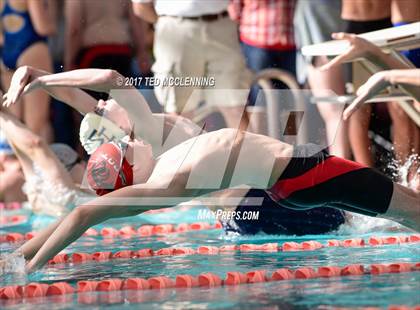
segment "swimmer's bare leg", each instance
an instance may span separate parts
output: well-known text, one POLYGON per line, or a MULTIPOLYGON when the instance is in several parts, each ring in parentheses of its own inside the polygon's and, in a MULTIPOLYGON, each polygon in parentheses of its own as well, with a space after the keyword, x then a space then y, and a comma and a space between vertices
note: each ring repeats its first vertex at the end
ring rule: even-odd
POLYGON ((382 217, 390 219, 415 230, 420 232, 420 193, 413 190, 405 187, 401 185, 394 183, 393 194, 391 200, 390 205, 387 211, 382 217))

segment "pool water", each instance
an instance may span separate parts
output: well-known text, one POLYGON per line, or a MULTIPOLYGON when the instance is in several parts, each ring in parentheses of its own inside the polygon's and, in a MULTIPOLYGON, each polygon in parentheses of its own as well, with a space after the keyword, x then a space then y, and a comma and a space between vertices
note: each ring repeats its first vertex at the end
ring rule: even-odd
MULTIPOLYGON (((203 288, 82 293, 70 295, 27 299, 0 301, 0 308, 6 307, 12 309, 73 309, 85 306, 100 306, 107 305, 111 308, 137 309, 140 307, 150 309, 218 309, 231 308, 254 309, 327 309, 367 307, 372 306, 386 308, 391 305, 403 305, 412 306, 420 304, 420 271, 408 273, 358 276, 273 282, 207 289, 203 288)), ((163 275, 173 278, 180 274, 188 274, 197 275, 204 272, 212 272, 223 278, 228 271, 247 272, 251 270, 264 269, 270 272, 282 267, 293 269, 306 266, 343 266, 349 264, 364 264, 402 262, 418 262, 420 258, 420 243, 407 243, 399 245, 387 245, 378 247, 324 248, 312 251, 292 252, 236 252, 214 255, 159 256, 133 259, 121 259, 98 262, 94 261, 75 265, 70 264, 49 266, 29 275, 9 275, 0 277, 0 286, 25 283, 34 281, 47 283, 61 281, 75 283, 80 280, 99 280, 108 278, 149 277, 163 275)), ((131 249, 151 248, 155 250, 165 247, 189 247, 196 248, 203 245, 221 246, 227 244, 258 243, 317 240, 325 244, 327 239, 347 239, 353 237, 369 238, 370 234, 352 234, 346 233, 300 237, 259 235, 250 237, 225 236, 221 230, 206 230, 171 234, 159 236, 106 239, 102 237, 83 237, 67 249, 68 252, 77 252, 115 251, 131 249)), ((196 219, 196 210, 189 210, 114 220, 105 224, 120 227, 128 224, 163 223, 190 222, 196 219)), ((32 230, 30 223, 6 229, 23 232, 32 230)), ((1 253, 11 252, 17 245, 9 244, 0 244, 1 253)))

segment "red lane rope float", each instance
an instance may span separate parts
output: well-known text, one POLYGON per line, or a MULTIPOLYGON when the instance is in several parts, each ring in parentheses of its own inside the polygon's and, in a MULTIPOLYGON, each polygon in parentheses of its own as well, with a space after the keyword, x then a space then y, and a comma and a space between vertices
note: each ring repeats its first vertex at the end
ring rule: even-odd
POLYGON ((28 218, 26 215, 13 215, 11 216, 1 216, 0 219, 0 225, 3 224, 17 224, 27 222, 28 218))
POLYGON ((202 273, 197 276, 186 274, 177 275, 175 279, 164 276, 157 276, 146 279, 142 278, 118 278, 106 279, 99 281, 94 281, 86 280, 80 281, 74 286, 66 282, 56 282, 49 284, 33 282, 23 286, 16 285, 0 287, 0 299, 17 299, 48 296, 55 295, 64 295, 83 292, 104 291, 139 290, 177 288, 205 287, 210 288, 214 287, 238 285, 250 283, 256 283, 302 279, 327 278, 351 276, 372 275, 395 273, 404 273, 420 271, 420 262, 416 263, 394 262, 395 263, 364 265, 358 264, 341 267, 337 266, 303 267, 294 270, 285 268, 278 269, 271 273, 266 270, 255 270, 244 273, 233 271, 227 272, 224 279, 214 273, 208 272, 202 273))
MULTIPOLYGON (((218 222, 212 225, 206 222, 198 222, 194 223, 183 223, 175 225, 173 224, 143 225, 137 228, 130 226, 125 226, 119 229, 108 227, 103 228, 99 231, 93 228, 89 228, 84 234, 84 236, 101 236, 105 238, 116 238, 120 237, 125 238, 129 238, 137 236, 142 237, 157 235, 166 235, 172 233, 180 233, 190 231, 221 229, 222 225, 218 222)), ((21 242, 33 238, 36 234, 36 232, 29 232, 25 234, 19 233, 11 233, 0 235, 0 243, 8 243, 21 242)))
POLYGON ((9 203, 0 202, 0 211, 3 210, 17 210, 22 208, 23 206, 21 202, 7 202, 9 203))
POLYGON ((363 239, 357 238, 340 241, 336 240, 334 242, 328 241, 327 245, 323 245, 316 241, 305 241, 300 243, 292 242, 286 242, 282 244, 275 243, 257 244, 226 245, 218 247, 216 246, 201 246, 196 249, 187 247, 171 248, 162 248, 155 250, 148 248, 133 250, 124 250, 116 252, 105 251, 92 253, 83 253, 79 252, 73 253, 62 253, 57 255, 48 262, 48 264, 59 264, 71 262, 76 263, 81 263, 91 261, 101 261, 124 258, 125 259, 132 259, 144 257, 157 256, 195 255, 216 255, 234 251, 247 252, 276 252, 281 251, 285 252, 294 251, 312 251, 327 247, 351 247, 374 246, 381 246, 386 244, 415 243, 420 242, 420 235, 411 235, 409 236, 403 236, 371 237, 366 243, 363 239), (381 242, 377 242, 379 239, 381 242))

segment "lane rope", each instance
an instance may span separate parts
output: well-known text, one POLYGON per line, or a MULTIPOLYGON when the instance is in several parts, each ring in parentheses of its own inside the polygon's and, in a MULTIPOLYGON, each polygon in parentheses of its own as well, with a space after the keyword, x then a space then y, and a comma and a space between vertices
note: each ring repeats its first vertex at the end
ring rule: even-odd
POLYGON ((102 251, 91 253, 82 252, 66 253, 61 253, 57 255, 48 262, 49 265, 71 263, 83 263, 91 261, 102 261, 114 259, 133 259, 156 256, 196 255, 213 255, 226 254, 237 251, 242 252, 282 252, 305 251, 315 251, 323 248, 340 247, 376 247, 386 245, 393 245, 407 243, 420 243, 420 235, 399 235, 401 236, 371 237, 366 241, 360 238, 355 238, 343 240, 328 240, 325 245, 317 241, 312 240, 299 243, 295 242, 285 242, 281 244, 277 243, 229 245, 215 246, 200 246, 196 249, 189 247, 168 247, 155 250, 149 248, 145 248, 134 250, 123 250, 116 252, 106 251, 102 251))
POLYGON ((23 208, 23 203, 19 202, 0 202, 0 211, 5 210, 11 211, 12 210, 18 210, 23 208))
MULTIPOLYGON (((193 223, 168 224, 148 225, 143 225, 137 228, 133 226, 128 225, 118 229, 111 227, 105 227, 100 230, 97 230, 93 228, 89 228, 82 236, 102 236, 105 238, 116 238, 120 237, 125 238, 136 237, 144 237, 158 235, 165 235, 173 233, 179 233, 191 231, 221 229, 222 225, 218 222, 214 224, 210 224, 206 222, 197 222, 193 223)), ((16 232, 0 235, 0 243, 14 243, 29 240, 36 235, 35 230, 24 234, 16 232)))
POLYGON ((147 278, 119 278, 105 279, 100 281, 86 280, 78 281, 75 286, 65 281, 55 282, 50 284, 33 282, 23 286, 15 285, 0 287, 0 299, 19 299, 57 295, 65 295, 84 292, 105 291, 141 290, 158 289, 204 287, 208 288, 277 281, 286 281, 304 279, 327 278, 333 278, 349 276, 357 276, 370 275, 374 276, 382 274, 415 272, 420 271, 420 263, 394 262, 392 263, 366 265, 358 264, 347 265, 342 267, 338 266, 304 267, 294 269, 282 268, 278 269, 271 273, 265 269, 255 270, 244 273, 233 271, 227 272, 224 279, 214 273, 206 272, 197 275, 184 274, 178 275, 173 279, 166 276, 158 276, 147 278))

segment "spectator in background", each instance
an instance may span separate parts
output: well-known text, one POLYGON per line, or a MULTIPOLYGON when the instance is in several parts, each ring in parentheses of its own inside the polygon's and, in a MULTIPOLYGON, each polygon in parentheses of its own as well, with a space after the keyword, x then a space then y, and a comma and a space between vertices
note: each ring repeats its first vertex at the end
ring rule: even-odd
MULTIPOLYGON (((420 1, 416 0, 392 0, 391 7, 391 16, 392 22, 394 26, 398 26, 405 25, 411 23, 420 21, 420 1)), ((415 67, 420 68, 420 48, 412 49, 407 51, 403 51, 402 54, 408 58, 412 62, 415 67)))
MULTIPOLYGON (((341 10, 341 0, 316 0, 308 1, 304 0, 297 3, 294 22, 295 28, 296 43, 299 51, 304 46, 329 41, 333 32, 341 31, 343 26, 340 16, 341 10)), ((318 68, 328 62, 327 56, 305 57, 299 52, 297 54, 297 74, 299 83, 303 86, 307 81, 312 92, 316 96, 327 96, 332 94, 324 92, 329 89, 338 95, 343 95, 345 91, 344 86, 344 79, 342 69, 339 65, 328 70, 322 71, 318 68)), ((349 159, 351 155, 348 137, 348 129, 347 123, 342 121, 342 107, 335 104, 320 102, 317 106, 321 116, 326 124, 326 133, 330 154, 349 159)))
MULTIPOLYGON (((77 0, 66 0, 65 5, 65 15, 66 21, 64 65, 66 70, 81 68, 96 68, 113 69, 128 77, 132 76, 131 68, 132 56, 136 56, 141 72, 146 75, 150 70, 150 65, 149 56, 145 48, 144 41, 145 37, 144 33, 146 24, 139 19, 135 17, 132 11, 130 0, 91 0, 87 1, 77 0)), ((103 95, 96 94, 95 97, 105 99, 103 95)))
MULTIPOLYGON (((52 70, 52 63, 49 49, 47 43, 47 37, 55 32, 55 25, 51 10, 52 6, 51 0, 0 0, 0 11, 2 35, 4 39, 2 51, 2 59, 0 67, 2 88, 6 90, 8 89, 14 72, 17 67, 27 65, 51 72, 52 70)), ((49 141, 52 140, 52 134, 49 117, 50 115, 50 101, 48 95, 41 91, 36 91, 24 97, 20 103, 12 107, 10 111, 27 125, 29 129, 49 141)))
MULTIPOLYGON (((239 23, 239 36, 248 67, 255 72, 269 68, 276 68, 286 70, 295 76, 295 47, 293 31, 293 20, 295 0, 262 0, 258 1, 250 0, 231 0, 229 11, 230 17, 235 21, 239 23)), ((250 106, 254 106, 260 89, 258 86, 252 86, 249 101, 250 106)), ((264 133, 263 126, 264 120, 257 118, 253 124, 255 127, 253 131, 257 133, 264 133)), ((273 87, 281 89, 286 87, 281 82, 273 81, 273 87)), ((253 116, 253 118, 257 115, 264 116, 261 112, 253 116)))
POLYGON ((181 113, 190 118, 194 116, 194 112, 203 99, 211 107, 216 107, 221 113, 228 127, 237 127, 244 111, 247 92, 237 91, 250 89, 250 74, 246 67, 243 55, 241 53, 236 24, 229 19, 227 11, 229 0, 202 1, 198 0, 175 1, 161 0, 132 0, 134 11, 136 15, 151 23, 155 23, 155 31, 154 50, 155 62, 152 68, 156 78, 162 81, 167 78, 204 77, 214 78, 214 86, 181 87, 160 85, 155 88, 156 97, 167 113, 181 113), (191 96, 195 90, 208 89, 223 89, 223 94, 211 91, 196 92, 191 96))
MULTIPOLYGON (((372 107, 371 105, 365 105, 355 112, 350 119, 349 128, 349 133, 350 141, 356 161, 372 167, 375 163, 371 150, 371 144, 368 135, 372 109, 376 115, 387 115, 388 110, 393 125, 392 130, 392 137, 395 157, 401 162, 405 162, 413 150, 413 146, 417 143, 415 133, 417 130, 409 119, 396 103, 389 103, 385 105, 377 104, 372 107)), ((391 16, 391 0, 343 0, 342 17, 346 23, 346 28, 344 32, 358 34, 392 27, 391 16)), ((410 21, 419 16, 415 9, 416 5, 411 4, 411 10, 404 5, 410 4, 410 1, 404 1, 400 4, 397 0, 393 5, 395 14, 394 18, 396 22, 404 20, 403 14, 406 14, 405 20, 410 21), (406 10, 413 11, 413 13, 407 13, 406 10)), ((355 88, 356 88, 367 79, 368 76, 363 79, 356 79, 355 88)), ((381 123, 381 128, 385 125, 381 123)))
MULTIPOLYGON (((388 104, 388 109, 392 119, 394 128, 398 128, 394 133, 394 142, 400 144, 395 146, 395 157, 402 165, 413 154, 419 154, 420 150, 420 129, 402 109, 397 103, 393 102, 388 104)), ((392 0, 391 7, 391 18, 394 26, 399 26, 414 22, 420 21, 420 1, 416 0, 392 0)), ((420 48, 401 52, 415 67, 420 68, 420 48)))
MULTIPOLYGON (((344 31, 348 33, 358 34, 392 27, 391 16, 391 0, 342 0, 342 11, 341 16, 345 23, 345 27, 344 31)), ((349 137, 351 146, 355 160, 372 168, 375 164, 372 154, 371 144, 368 134, 372 110, 372 105, 365 105, 353 114, 349 121, 349 137)), ((376 115, 384 114, 384 105, 378 104, 374 106, 376 115)), ((368 75, 353 85, 355 89, 368 78, 368 75)))

